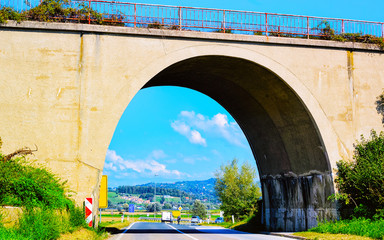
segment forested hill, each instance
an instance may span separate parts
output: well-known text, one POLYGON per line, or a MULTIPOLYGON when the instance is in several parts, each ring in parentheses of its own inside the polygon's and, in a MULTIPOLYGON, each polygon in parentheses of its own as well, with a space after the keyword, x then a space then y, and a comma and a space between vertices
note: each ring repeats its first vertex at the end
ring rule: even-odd
MULTIPOLYGON (((215 178, 211 178, 211 179, 199 181, 184 181, 172 183, 156 183, 156 195, 168 195, 178 197, 191 197, 195 199, 209 199, 213 200, 217 198, 214 191, 215 178)), ((138 194, 153 193, 154 189, 155 183, 149 183, 140 185, 132 186, 121 186, 117 187, 116 191, 120 193, 134 194, 138 194)))
MULTIPOLYGON (((154 192, 154 186, 121 186, 117 187, 116 192, 120 193, 133 194, 153 194, 154 192)), ((165 188, 157 186, 156 187, 156 194, 159 195, 166 195, 178 197, 191 197, 191 195, 183 191, 181 191, 177 189, 165 188)))
MULTIPOLYGON (((156 187, 158 187, 168 189, 175 189, 183 191, 191 195, 196 199, 206 199, 210 198, 212 200, 217 198, 216 193, 215 195, 214 187, 216 179, 214 178, 209 178, 211 179, 197 181, 199 180, 191 181, 183 181, 172 183, 156 183, 156 187)), ((148 184, 137 185, 140 186, 154 186, 154 183, 146 183, 148 184)))

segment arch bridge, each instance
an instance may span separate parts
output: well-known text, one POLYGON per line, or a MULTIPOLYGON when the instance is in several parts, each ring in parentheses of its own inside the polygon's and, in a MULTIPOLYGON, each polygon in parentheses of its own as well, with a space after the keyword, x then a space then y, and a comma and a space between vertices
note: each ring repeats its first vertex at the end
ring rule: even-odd
POLYGON ((316 225, 318 219, 330 219, 338 217, 335 205, 326 199, 335 192, 334 182, 336 162, 341 159, 351 159, 353 154, 353 143, 362 134, 368 135, 371 129, 382 130, 381 117, 377 112, 375 103, 384 85, 384 55, 377 47, 367 44, 336 42, 321 40, 283 38, 274 37, 141 28, 126 28, 77 24, 22 22, 10 22, 0 27, 0 104, 1 108, 0 135, 4 140, 3 152, 9 152, 19 147, 38 145, 39 151, 34 155, 67 181, 76 193, 76 201, 80 203, 86 197, 98 197, 98 191, 107 149, 119 120, 130 101, 140 89, 155 86, 180 86, 196 90, 209 96, 228 110, 243 130, 254 154, 259 171, 263 196, 263 221, 270 230, 291 231, 303 230, 316 225))

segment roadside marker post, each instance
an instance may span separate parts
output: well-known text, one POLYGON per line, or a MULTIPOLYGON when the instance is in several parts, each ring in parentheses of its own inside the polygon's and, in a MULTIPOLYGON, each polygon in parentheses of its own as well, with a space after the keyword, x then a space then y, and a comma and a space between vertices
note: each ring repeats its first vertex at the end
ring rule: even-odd
POLYGON ((86 222, 90 228, 91 227, 93 226, 93 217, 92 210, 93 198, 86 198, 85 201, 85 216, 86 222))

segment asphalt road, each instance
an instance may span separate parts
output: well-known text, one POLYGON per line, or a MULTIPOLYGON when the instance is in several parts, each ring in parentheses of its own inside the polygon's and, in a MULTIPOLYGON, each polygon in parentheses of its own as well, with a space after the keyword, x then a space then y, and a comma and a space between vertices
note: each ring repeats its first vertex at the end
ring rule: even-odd
POLYGON ((132 224, 124 230, 124 232, 118 234, 113 237, 112 240, 270 240, 274 239, 279 240, 292 240, 291 238, 287 238, 269 235, 246 233, 219 227, 215 227, 191 225, 184 225, 161 223, 137 222, 132 224))

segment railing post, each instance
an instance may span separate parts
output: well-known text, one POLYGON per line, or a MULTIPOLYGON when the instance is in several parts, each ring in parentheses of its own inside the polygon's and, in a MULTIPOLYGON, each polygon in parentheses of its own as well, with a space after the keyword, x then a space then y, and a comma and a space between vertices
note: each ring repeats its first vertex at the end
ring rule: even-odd
POLYGON ((91 18, 90 13, 91 15, 90 11, 91 13, 91 0, 89 0, 89 4, 88 17, 88 24, 91 24, 91 18))
POLYGON ((384 23, 381 23, 381 38, 384 38, 384 23))
POLYGON ((268 13, 265 13, 265 26, 266 36, 268 36, 268 13))
POLYGON ((309 17, 307 17, 307 39, 311 38, 310 37, 309 24, 309 17))
POLYGON ((344 19, 342 19, 342 33, 343 35, 345 31, 344 26, 344 19))
POLYGON ((137 15, 137 8, 135 7, 137 7, 135 2, 134 7, 134 26, 136 29, 137 15))
POLYGON ((179 29, 181 32, 182 28, 182 7, 179 7, 179 29))
POLYGON ((225 14, 226 16, 225 12, 227 11, 223 10, 223 31, 225 34, 226 26, 225 16, 226 18, 225 14))

